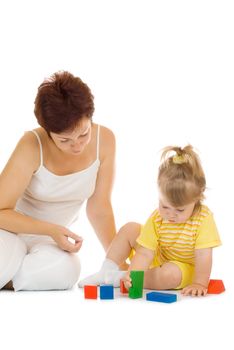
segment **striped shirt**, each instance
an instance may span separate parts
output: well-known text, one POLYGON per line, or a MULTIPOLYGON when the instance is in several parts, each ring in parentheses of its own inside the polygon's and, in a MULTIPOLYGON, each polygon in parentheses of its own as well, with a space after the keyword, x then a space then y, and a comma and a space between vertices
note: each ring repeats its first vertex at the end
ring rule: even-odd
POLYGON ((213 215, 207 206, 202 205, 197 213, 192 216, 184 223, 171 223, 162 219, 158 210, 155 210, 142 228, 140 235, 137 240, 137 243, 144 247, 155 251, 157 257, 161 263, 174 260, 186 263, 194 264, 195 249, 207 248, 219 246, 221 243, 214 219, 213 215))

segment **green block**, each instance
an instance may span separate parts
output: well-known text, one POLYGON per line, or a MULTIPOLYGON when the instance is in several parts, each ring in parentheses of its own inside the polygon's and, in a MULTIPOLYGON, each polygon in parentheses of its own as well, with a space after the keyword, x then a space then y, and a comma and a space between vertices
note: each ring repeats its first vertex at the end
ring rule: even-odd
POLYGON ((129 288, 129 297, 134 299, 137 298, 142 298, 143 294, 144 273, 144 272, 145 271, 132 271, 131 270, 130 275, 132 282, 132 287, 129 288))

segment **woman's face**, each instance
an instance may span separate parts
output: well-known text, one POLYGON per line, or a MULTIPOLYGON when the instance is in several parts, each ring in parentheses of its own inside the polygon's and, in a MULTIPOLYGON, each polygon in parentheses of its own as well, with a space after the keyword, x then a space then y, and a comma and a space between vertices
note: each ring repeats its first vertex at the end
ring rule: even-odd
POLYGON ((65 131, 58 134, 56 133, 50 132, 50 135, 55 144, 59 149, 65 153, 72 155, 77 155, 81 154, 90 141, 91 139, 91 125, 92 127, 91 121, 89 118, 83 117, 77 126, 71 131, 65 131))

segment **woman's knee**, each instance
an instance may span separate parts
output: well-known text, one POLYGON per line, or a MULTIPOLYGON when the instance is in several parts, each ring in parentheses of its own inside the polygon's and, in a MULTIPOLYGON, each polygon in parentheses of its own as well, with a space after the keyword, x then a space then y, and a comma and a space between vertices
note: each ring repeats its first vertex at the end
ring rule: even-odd
POLYGON ((65 278, 66 274, 69 274, 68 289, 72 288, 79 278, 81 270, 81 265, 80 260, 77 254, 75 254, 67 253, 67 259, 66 266, 67 264, 64 275, 65 278))
POLYGON ((27 248, 25 244, 17 235, 10 232, 4 230, 0 230, 0 289, 8 283, 12 279, 19 269, 27 252, 27 248))
POLYGON ((81 265, 80 260, 78 254, 70 253, 63 251, 64 256, 63 257, 57 267, 57 269, 60 273, 60 277, 58 281, 58 286, 62 287, 59 289, 71 289, 77 282, 79 278, 81 270, 81 265))
POLYGON ((78 255, 66 252, 54 245, 49 245, 47 246, 42 246, 34 250, 25 258, 21 268, 13 280, 13 286, 16 291, 21 290, 62 290, 71 289, 78 280, 79 278, 81 268, 80 265, 80 261, 78 255))

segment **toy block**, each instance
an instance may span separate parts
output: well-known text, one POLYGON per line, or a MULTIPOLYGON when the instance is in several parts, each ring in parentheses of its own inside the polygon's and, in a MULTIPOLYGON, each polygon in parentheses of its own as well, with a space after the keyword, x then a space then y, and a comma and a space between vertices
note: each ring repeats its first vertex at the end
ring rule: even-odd
POLYGON ((142 298, 143 294, 144 273, 144 272, 145 271, 132 271, 131 270, 130 275, 132 281, 132 285, 129 289, 129 297, 133 299, 138 298, 142 298))
POLYGON ((100 288, 100 299, 104 300, 105 299, 114 299, 114 289, 113 285, 101 285, 100 288))
POLYGON ((120 292, 123 294, 128 294, 128 289, 125 287, 124 282, 123 280, 120 280, 120 292))
POLYGON ((154 292, 150 292, 146 294, 146 300, 151 301, 157 302, 170 303, 177 301, 177 295, 175 294, 168 293, 154 292))
POLYGON ((93 285, 85 285, 84 288, 84 295, 85 299, 97 299, 97 286, 93 285))
POLYGON ((225 291, 225 287, 223 281, 221 280, 215 280, 211 279, 209 282, 208 289, 207 293, 210 294, 219 294, 225 291))

